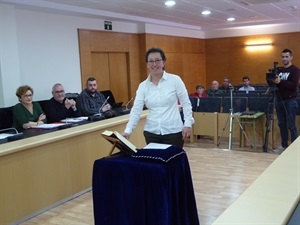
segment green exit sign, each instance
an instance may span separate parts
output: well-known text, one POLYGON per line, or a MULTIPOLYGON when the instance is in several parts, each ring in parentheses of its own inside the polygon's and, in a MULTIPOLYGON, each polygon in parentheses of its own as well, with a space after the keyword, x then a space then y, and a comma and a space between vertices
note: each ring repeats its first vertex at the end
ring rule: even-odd
POLYGON ((104 21, 104 29, 107 30, 112 30, 112 22, 110 21, 104 21))

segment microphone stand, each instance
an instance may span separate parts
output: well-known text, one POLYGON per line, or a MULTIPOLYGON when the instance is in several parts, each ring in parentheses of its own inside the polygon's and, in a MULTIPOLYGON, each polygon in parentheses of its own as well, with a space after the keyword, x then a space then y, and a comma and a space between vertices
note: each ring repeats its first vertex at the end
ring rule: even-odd
POLYGON ((129 104, 134 98, 132 97, 126 104, 125 111, 129 111, 131 109, 128 108, 129 104))
POLYGON ((230 112, 230 120, 229 135, 229 144, 228 149, 231 150, 232 148, 232 142, 233 126, 233 92, 234 88, 231 86, 229 86, 230 92, 230 101, 231 105, 230 112))

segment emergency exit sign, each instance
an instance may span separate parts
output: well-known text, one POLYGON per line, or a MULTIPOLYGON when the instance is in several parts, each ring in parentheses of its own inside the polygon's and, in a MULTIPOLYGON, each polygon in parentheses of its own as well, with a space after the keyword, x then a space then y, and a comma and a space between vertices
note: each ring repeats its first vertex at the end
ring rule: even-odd
POLYGON ((110 21, 104 21, 104 29, 107 30, 112 30, 112 22, 110 21))

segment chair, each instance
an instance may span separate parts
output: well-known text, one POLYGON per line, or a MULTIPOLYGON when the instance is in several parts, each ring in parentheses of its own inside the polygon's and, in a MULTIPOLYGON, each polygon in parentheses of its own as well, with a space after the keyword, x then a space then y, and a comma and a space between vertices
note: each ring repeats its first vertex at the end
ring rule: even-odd
POLYGON ((197 104, 198 98, 197 97, 193 97, 189 96, 190 101, 192 106, 192 110, 194 113, 197 109, 197 104))
POLYGON ((268 108, 271 98, 267 97, 249 97, 248 100, 248 107, 249 111, 260 112, 265 112, 263 113, 268 114, 268 108))
POLYGON ((46 112, 46 110, 47 104, 49 100, 41 100, 37 102, 40 104, 40 105, 43 111, 46 112))
POLYGON ((0 130, 2 129, 11 128, 13 124, 13 106, 9 107, 3 108, 0 108, 0 130))
POLYGON ((255 91, 250 91, 247 93, 244 91, 238 91, 237 93, 236 91, 236 96, 239 97, 259 97, 260 95, 260 93, 255 91))
POLYGON ((199 101, 199 105, 196 109, 197 112, 221 112, 221 106, 222 98, 220 97, 210 97, 206 98, 200 98, 199 101))
POLYGON ((76 97, 77 98, 79 94, 77 93, 67 93, 66 92, 65 97, 69 99, 74 99, 72 100, 76 101, 76 97))
POLYGON ((103 90, 105 91, 100 91, 100 93, 104 95, 105 98, 109 97, 110 98, 106 101, 114 108, 120 108, 121 105, 122 107, 123 102, 116 102, 112 92, 111 90, 103 90))
MULTIPOLYGON (((246 111, 247 107, 247 97, 233 97, 233 112, 242 112, 246 111)), ((222 103, 222 112, 225 113, 229 113, 231 108, 231 98, 229 97, 224 97, 222 103)))

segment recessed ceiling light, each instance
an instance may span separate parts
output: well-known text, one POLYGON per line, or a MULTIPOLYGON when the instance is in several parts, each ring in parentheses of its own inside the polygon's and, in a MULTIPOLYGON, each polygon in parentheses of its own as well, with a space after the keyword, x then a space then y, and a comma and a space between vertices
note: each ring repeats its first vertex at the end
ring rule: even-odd
POLYGON ((165 4, 167 6, 173 6, 177 3, 174 1, 166 1, 165 4))
POLYGON ((211 11, 207 10, 203 11, 202 10, 202 15, 207 15, 211 14, 211 11))
POLYGON ((235 21, 235 18, 234 17, 231 17, 227 18, 227 21, 235 21))

